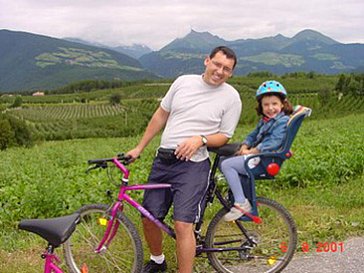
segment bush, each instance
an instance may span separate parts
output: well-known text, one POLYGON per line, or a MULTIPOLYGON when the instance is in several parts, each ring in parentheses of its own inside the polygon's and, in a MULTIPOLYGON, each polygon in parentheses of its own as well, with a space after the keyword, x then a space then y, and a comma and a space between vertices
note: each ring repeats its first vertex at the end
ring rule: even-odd
POLYGON ((16 96, 16 97, 13 103, 10 107, 12 108, 16 108, 21 106, 22 104, 22 98, 20 96, 16 96))
POLYGON ((331 97, 331 93, 329 89, 326 88, 321 90, 318 93, 318 98, 321 106, 327 105, 329 102, 331 97))
POLYGON ((28 147, 32 146, 33 142, 32 134, 31 133, 25 122, 20 120, 13 117, 9 117, 9 122, 11 127, 14 134, 14 141, 17 146, 23 146, 28 147))
POLYGON ((110 104, 115 105, 116 105, 120 104, 121 99, 121 95, 119 94, 112 94, 109 99, 110 104))
POLYGON ((32 134, 31 133, 25 122, 14 117, 10 117, 2 113, 0 116, 0 150, 4 150, 12 146, 23 146, 28 147, 32 146, 33 142, 32 134))
POLYGON ((4 150, 10 146, 14 136, 14 131, 13 133, 12 128, 8 120, 9 119, 3 118, 6 116, 2 115, 0 117, 0 129, 1 127, 0 134, 0 150, 4 150))

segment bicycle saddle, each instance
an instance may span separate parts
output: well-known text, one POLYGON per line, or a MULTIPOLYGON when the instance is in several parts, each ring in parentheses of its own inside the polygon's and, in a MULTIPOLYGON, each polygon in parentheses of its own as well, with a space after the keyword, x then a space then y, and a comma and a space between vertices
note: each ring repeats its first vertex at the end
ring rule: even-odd
POLYGON ((46 240, 51 246, 57 247, 66 241, 70 236, 75 229, 75 226, 79 223, 80 219, 80 215, 78 213, 74 213, 74 214, 66 216, 54 218, 46 219, 31 219, 21 220, 18 226, 19 229, 26 230, 31 232, 37 234, 46 240))
POLYGON ((235 154, 240 148, 242 144, 241 142, 236 142, 238 143, 232 143, 226 144, 222 146, 217 148, 213 147, 208 147, 208 151, 213 152, 221 156, 231 156, 235 154))

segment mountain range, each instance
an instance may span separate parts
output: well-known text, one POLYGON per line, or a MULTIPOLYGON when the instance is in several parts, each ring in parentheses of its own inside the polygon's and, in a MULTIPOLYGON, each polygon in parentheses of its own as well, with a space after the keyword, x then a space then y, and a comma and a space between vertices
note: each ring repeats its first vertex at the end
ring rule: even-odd
POLYGON ((282 74, 291 72, 302 71, 308 72, 312 71, 325 74, 334 74, 355 71, 364 71, 364 44, 342 44, 314 30, 305 30, 298 33, 293 37, 289 38, 279 34, 273 37, 268 37, 260 39, 241 39, 233 41, 227 41, 207 32, 200 33, 192 30, 188 35, 181 39, 176 39, 158 51, 146 54, 139 59, 144 67, 163 77, 174 77, 181 74, 188 73, 200 73, 203 68, 202 60, 209 52, 214 47, 220 45, 226 45, 233 49, 236 53, 238 58, 238 63, 233 74, 242 75, 256 71, 269 71, 275 74, 282 74))
POLYGON ((316 31, 307 29, 300 32, 291 38, 279 34, 275 36, 258 39, 241 39, 229 41, 207 32, 198 32, 193 30, 183 38, 178 38, 157 51, 152 51, 148 46, 140 45, 114 47, 81 40, 76 38, 59 39, 25 32, 19 32, 7 30, 0 30, 0 92, 45 89, 53 89, 72 82, 86 79, 129 80, 167 78, 174 78, 179 75, 189 73, 201 73, 204 69, 203 60, 214 46, 227 45, 237 53, 238 61, 234 74, 243 75, 256 71, 269 71, 276 74, 280 74, 299 71, 333 74, 349 72, 364 72, 364 44, 355 43, 351 44, 340 43, 316 31))
POLYGON ((47 89, 51 89, 66 85, 72 82, 88 79, 113 80, 129 80, 154 79, 158 78, 154 74, 147 71, 138 60, 127 55, 110 49, 97 47, 30 33, 5 30, 0 30, 0 92, 32 90, 47 89))

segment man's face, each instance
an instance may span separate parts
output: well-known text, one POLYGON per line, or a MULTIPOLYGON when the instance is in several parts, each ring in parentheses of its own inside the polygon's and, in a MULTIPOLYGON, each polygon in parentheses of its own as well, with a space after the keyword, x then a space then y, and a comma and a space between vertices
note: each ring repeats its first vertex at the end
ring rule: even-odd
POLYGON ((207 57, 204 62, 206 68, 205 69, 204 78, 205 82, 211 85, 217 86, 223 83, 229 78, 232 76, 234 64, 234 59, 229 59, 225 54, 220 51, 220 52, 215 53, 217 54, 212 58, 207 57))

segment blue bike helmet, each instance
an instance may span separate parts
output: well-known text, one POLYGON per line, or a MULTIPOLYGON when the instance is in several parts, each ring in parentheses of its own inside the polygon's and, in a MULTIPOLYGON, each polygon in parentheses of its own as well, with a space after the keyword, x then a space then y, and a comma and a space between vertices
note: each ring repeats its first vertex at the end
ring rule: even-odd
POLYGON ((287 93, 285 89, 282 84, 277 81, 273 80, 268 80, 270 81, 263 82, 259 87, 256 92, 256 97, 258 101, 262 95, 270 93, 276 93, 280 95, 284 98, 288 97, 287 96, 287 93))

